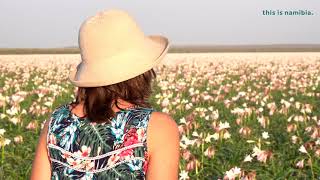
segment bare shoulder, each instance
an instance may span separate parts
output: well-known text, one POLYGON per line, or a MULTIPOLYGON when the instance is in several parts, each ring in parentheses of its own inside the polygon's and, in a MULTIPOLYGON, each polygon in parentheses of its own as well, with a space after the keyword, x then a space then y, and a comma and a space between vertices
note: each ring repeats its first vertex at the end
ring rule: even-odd
POLYGON ((159 112, 152 112, 147 129, 147 144, 149 156, 149 161, 147 175, 147 179, 159 180, 161 179, 174 180, 178 179, 179 161, 180 149, 179 142, 179 133, 177 124, 173 118, 169 115, 165 113, 159 112))
POLYGON ((175 121, 169 114, 161 112, 152 112, 149 122, 147 132, 148 130, 148 137, 147 137, 149 141, 150 142, 146 143, 150 145, 149 150, 152 151, 158 147, 159 145, 160 147, 164 144, 161 143, 166 143, 167 145, 171 144, 175 146, 177 146, 177 142, 179 142, 179 132, 177 124, 175 121), (169 137, 170 141, 167 141, 169 137))
POLYGON ((50 122, 50 120, 46 120, 42 129, 41 132, 36 149, 35 156, 33 161, 31 174, 30 178, 31 180, 42 179, 50 179, 51 174, 51 170, 50 163, 47 150, 47 139, 46 139, 48 131, 48 127, 50 122), (41 171, 38 170, 41 169, 41 171))
POLYGON ((161 112, 152 112, 150 119, 149 125, 155 126, 158 127, 162 127, 168 129, 166 128, 173 130, 178 130, 178 127, 176 122, 175 121, 169 114, 161 112))

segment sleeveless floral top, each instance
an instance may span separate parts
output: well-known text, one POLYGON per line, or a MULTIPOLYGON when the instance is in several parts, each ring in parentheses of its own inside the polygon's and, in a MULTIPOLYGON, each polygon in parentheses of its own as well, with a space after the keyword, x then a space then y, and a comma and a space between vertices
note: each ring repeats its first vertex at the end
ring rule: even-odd
POLYGON ((144 108, 140 107, 123 110, 116 112, 116 117, 112 118, 111 123, 92 123, 85 117, 78 117, 70 111, 71 103, 60 106, 53 111, 50 120, 47 137, 47 141, 48 155, 51 162, 51 180, 80 179, 86 180, 97 179, 145 179, 148 163, 148 157, 146 140, 147 134, 147 126, 153 108, 144 108))

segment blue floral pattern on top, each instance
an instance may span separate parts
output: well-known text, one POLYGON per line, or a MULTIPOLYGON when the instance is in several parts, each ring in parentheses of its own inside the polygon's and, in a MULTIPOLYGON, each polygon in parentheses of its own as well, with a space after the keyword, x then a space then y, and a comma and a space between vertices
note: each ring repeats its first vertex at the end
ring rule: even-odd
POLYGON ((50 159, 52 172, 51 177, 52 180, 80 179, 87 180, 112 179, 145 179, 148 165, 148 156, 146 139, 147 135, 147 128, 151 113, 155 110, 152 108, 147 108, 139 107, 118 111, 110 123, 95 123, 86 118, 79 117, 71 112, 71 102, 60 106, 53 111, 51 115, 50 120, 47 137, 47 141, 48 155, 50 159))

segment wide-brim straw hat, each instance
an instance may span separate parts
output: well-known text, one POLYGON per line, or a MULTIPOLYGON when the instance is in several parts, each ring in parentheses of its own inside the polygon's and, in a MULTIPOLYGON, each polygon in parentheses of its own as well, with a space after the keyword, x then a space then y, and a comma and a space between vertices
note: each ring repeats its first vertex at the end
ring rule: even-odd
POLYGON ((75 86, 82 87, 94 87, 110 85, 124 81, 135 77, 151 69, 161 61, 168 50, 169 42, 166 37, 159 35, 154 35, 146 36, 140 29, 135 21, 127 12, 116 9, 103 11, 89 18, 81 25, 79 33, 79 44, 81 55, 81 62, 78 64, 76 69, 69 74, 69 79, 75 86))

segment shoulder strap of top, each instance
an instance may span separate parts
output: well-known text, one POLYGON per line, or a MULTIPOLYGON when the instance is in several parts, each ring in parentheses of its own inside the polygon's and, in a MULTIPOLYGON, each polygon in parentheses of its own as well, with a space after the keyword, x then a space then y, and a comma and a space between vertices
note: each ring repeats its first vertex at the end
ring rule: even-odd
POLYGON ((60 112, 66 105, 67 104, 62 104, 64 105, 61 105, 54 109, 50 116, 49 117, 48 129, 47 131, 46 140, 47 154, 50 160, 49 144, 55 144, 55 139, 52 137, 55 137, 51 135, 53 123, 55 123, 56 117, 60 112))
POLYGON ((147 149, 147 135, 148 131, 147 131, 152 112, 155 111, 153 108, 142 108, 141 111, 142 109, 141 123, 137 126, 143 130, 143 134, 142 141, 145 145, 147 149))

